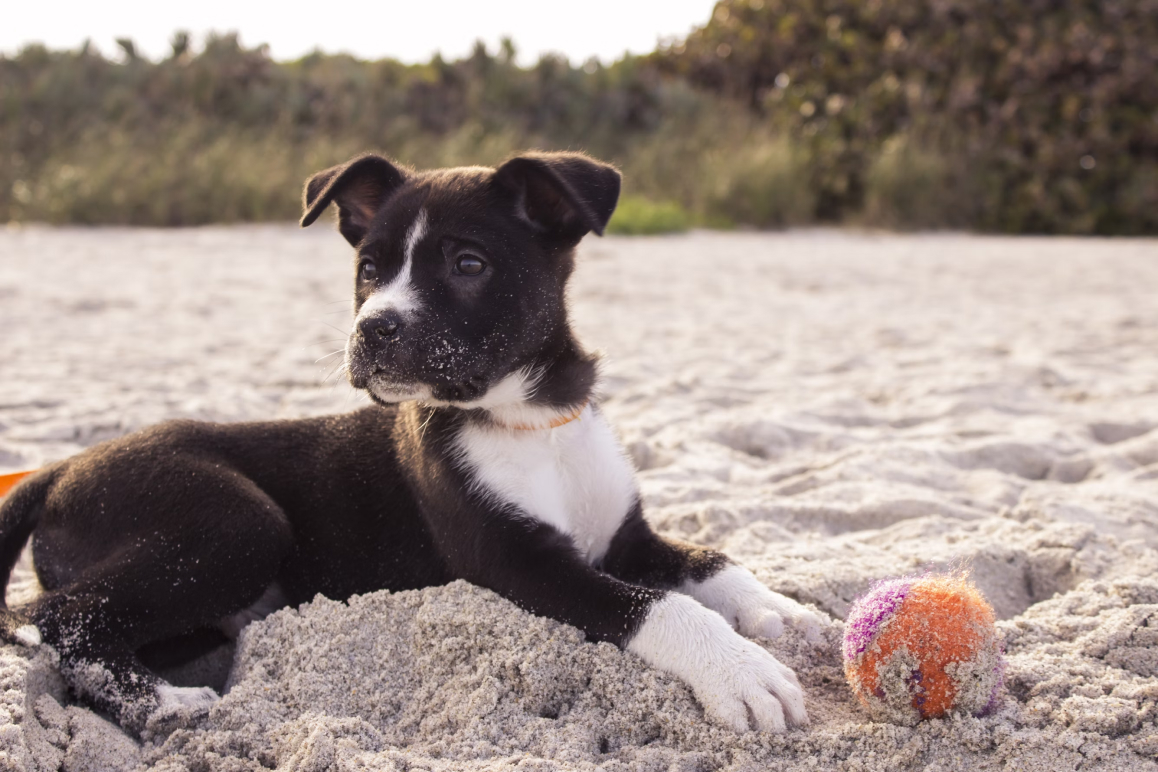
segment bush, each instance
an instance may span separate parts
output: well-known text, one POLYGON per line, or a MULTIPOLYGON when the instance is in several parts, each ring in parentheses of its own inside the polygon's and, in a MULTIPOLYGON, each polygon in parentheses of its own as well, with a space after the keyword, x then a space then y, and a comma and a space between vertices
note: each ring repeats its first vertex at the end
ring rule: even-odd
MULTIPOLYGON (((720 0, 708 24, 652 56, 661 70, 746 103, 780 133, 809 143, 818 218, 839 221, 864 208, 870 168, 902 160, 890 156, 884 145, 897 135, 918 139, 927 161, 936 156, 973 181, 974 205, 968 226, 1009 232, 1156 233, 1158 225, 1152 204, 1158 194, 1158 180, 1138 174, 1158 161, 1158 0, 1025 0, 1021 2, 985 2, 978 0, 720 0)), ((889 197, 879 188, 873 206, 884 206, 889 197)), ((885 169, 876 168, 876 186, 884 185, 885 169)))
POLYGON ((607 227, 608 234, 629 235, 647 235, 686 232, 691 226, 691 217, 681 205, 673 201, 653 202, 641 196, 623 196, 607 227))
POLYGON ((906 137, 899 135, 887 141, 867 171, 866 180, 864 223, 870 226, 906 229, 928 229, 959 226, 968 220, 967 213, 974 209, 968 186, 953 186, 948 163, 941 155, 915 147, 906 137))
POLYGON ((717 179, 708 207, 708 214, 718 222, 746 224, 764 228, 778 228, 809 223, 814 220, 816 204, 807 157, 802 149, 785 140, 769 139, 721 156, 719 166, 716 170, 717 179))

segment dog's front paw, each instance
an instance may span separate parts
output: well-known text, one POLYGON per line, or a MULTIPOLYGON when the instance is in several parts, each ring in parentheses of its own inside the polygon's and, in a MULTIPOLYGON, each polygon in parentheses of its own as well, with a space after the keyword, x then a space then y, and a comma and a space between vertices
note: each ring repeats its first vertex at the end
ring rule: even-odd
POLYGON ((786 621, 798 629, 809 642, 816 643, 821 640, 821 630, 825 623, 820 615, 788 597, 775 593, 759 582, 751 572, 741 566, 731 564, 703 582, 690 582, 680 589, 720 615, 744 636, 775 638, 781 636, 786 621))
POLYGON ((741 733, 752 728, 782 733, 788 725, 800 726, 808 722, 802 690, 794 673, 761 647, 737 635, 721 617, 685 595, 671 593, 653 605, 640 629, 626 647, 653 666, 674 674, 689 684, 709 717, 741 733))

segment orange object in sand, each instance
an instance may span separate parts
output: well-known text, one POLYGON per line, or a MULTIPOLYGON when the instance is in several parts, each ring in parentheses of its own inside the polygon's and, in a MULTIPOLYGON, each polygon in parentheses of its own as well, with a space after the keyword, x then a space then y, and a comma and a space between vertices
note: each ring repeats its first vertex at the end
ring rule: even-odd
POLYGON ((992 608, 977 589, 965 576, 932 576, 894 579, 881 582, 855 604, 846 623, 844 654, 846 676, 858 698, 876 719, 906 724, 929 718, 938 718, 952 712, 981 716, 995 707, 1003 676, 1003 657, 992 608))
POLYGON ((4 474, 0 474, 0 497, 4 496, 11 489, 24 478, 34 473, 37 470, 28 470, 26 471, 4 474))

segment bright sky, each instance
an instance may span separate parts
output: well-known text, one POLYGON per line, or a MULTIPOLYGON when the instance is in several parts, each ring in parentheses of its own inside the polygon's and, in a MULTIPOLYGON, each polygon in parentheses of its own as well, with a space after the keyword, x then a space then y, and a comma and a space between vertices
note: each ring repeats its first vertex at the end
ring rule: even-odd
POLYGON ((572 0, 568 2, 524 0, 347 0, 340 2, 254 2, 250 0, 114 0, 94 1, 15 0, 4 3, 0 33, 0 53, 13 53, 28 42, 41 42, 52 48, 76 48, 87 38, 108 56, 119 51, 113 39, 130 36, 144 55, 155 59, 168 54, 171 34, 178 29, 191 31, 197 44, 207 31, 238 31, 245 46, 268 43, 275 59, 295 59, 317 48, 329 53, 346 52, 368 59, 391 57, 407 62, 427 61, 437 50, 448 60, 468 54, 477 38, 484 40, 493 53, 503 35, 513 38, 522 63, 534 62, 542 52, 563 53, 576 65, 594 56, 606 62, 616 59, 626 51, 644 53, 654 49, 658 39, 684 35, 709 19, 715 0, 572 0))

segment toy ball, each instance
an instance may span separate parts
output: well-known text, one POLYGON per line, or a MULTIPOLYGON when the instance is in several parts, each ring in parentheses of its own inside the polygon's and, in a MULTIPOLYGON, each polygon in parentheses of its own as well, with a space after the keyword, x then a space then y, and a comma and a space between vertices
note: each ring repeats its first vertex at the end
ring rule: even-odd
POLYGON ((967 577, 962 575, 933 575, 883 580, 854 603, 846 622, 843 650, 845 674, 853 691, 875 720, 911 725, 922 719, 942 717, 950 712, 982 716, 996 706, 1004 671, 1001 641, 997 634, 993 609, 967 577))

